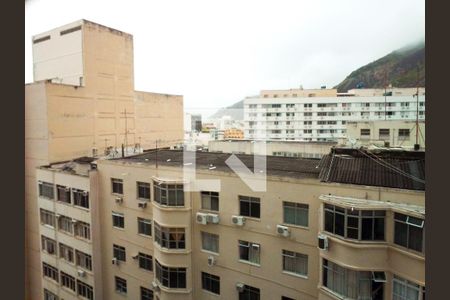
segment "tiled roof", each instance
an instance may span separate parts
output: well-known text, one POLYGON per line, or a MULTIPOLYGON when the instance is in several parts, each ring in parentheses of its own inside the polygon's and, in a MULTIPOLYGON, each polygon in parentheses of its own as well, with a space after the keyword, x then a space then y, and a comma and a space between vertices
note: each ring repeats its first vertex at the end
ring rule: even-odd
POLYGON ((323 157, 320 164, 321 171, 319 177, 321 181, 362 185, 388 187, 415 190, 425 190, 425 163, 424 152, 399 151, 401 152, 385 151, 374 153, 366 150, 350 149, 333 149, 331 153, 323 157))

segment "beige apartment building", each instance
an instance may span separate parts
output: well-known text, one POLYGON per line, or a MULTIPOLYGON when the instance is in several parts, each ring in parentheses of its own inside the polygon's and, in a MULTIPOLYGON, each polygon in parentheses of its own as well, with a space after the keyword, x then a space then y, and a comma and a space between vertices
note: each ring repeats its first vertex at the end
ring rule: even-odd
MULTIPOLYGON (((267 192, 254 192, 224 163, 230 154, 205 152, 196 153, 196 179, 220 179, 220 189, 205 189, 201 191, 188 191, 193 182, 183 178, 183 152, 175 150, 154 151, 123 158, 96 161, 96 171, 101 227, 103 299, 261 299, 265 300, 282 299, 425 299, 425 264, 424 235, 425 209, 423 152, 395 153, 387 151, 377 154, 380 161, 389 161, 389 168, 374 161, 356 149, 335 149, 321 160, 267 156, 267 192)), ((237 155, 247 166, 252 167, 253 155, 237 155)))
POLYGON ((25 205, 26 215, 26 276, 25 283, 26 299, 41 299, 42 291, 41 239, 39 229, 39 203, 36 191, 36 169, 41 166, 85 156, 102 156, 106 153, 116 152, 120 156, 122 145, 127 153, 134 152, 138 153, 147 148, 154 148, 158 140, 158 147, 167 147, 183 142, 183 96, 134 91, 133 35, 85 20, 80 20, 32 37, 34 82, 25 85, 25 127, 26 197, 25 205))

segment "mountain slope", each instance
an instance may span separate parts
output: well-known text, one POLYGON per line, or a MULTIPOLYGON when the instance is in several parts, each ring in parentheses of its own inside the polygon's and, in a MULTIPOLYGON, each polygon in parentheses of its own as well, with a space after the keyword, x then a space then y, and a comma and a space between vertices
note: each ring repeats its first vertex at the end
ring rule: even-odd
POLYGON ((347 90, 359 87, 368 88, 383 88, 385 84, 390 84, 395 87, 406 87, 425 86, 425 45, 423 42, 412 46, 408 46, 392 52, 385 56, 354 71, 335 87, 340 92, 346 92, 347 90), (417 70, 419 70, 419 79, 417 83, 417 70), (386 81, 385 79, 386 72, 386 81))
POLYGON ((209 118, 213 119, 220 118, 223 116, 227 115, 231 116, 232 119, 237 120, 243 120, 243 115, 244 117, 243 110, 243 104, 244 100, 241 100, 228 107, 219 109, 219 110, 209 118))

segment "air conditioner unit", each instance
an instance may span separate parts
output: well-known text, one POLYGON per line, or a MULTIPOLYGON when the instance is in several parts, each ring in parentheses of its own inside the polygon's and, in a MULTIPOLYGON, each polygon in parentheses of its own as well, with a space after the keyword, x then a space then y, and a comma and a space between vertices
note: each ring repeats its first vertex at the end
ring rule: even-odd
POLYGON ((236 288, 239 293, 240 291, 240 293, 244 291, 245 286, 244 284, 239 282, 239 283, 236 284, 236 288))
POLYGON ((55 217, 58 218, 61 216, 59 214, 55 214, 55 217))
POLYGON ((134 259, 138 259, 139 255, 140 254, 134 254, 136 255, 132 255, 133 260, 134 259))
POLYGON ((208 266, 213 266, 216 262, 216 260, 214 256, 208 256, 208 266))
POLYGON ((155 290, 159 290, 159 286, 157 282, 156 281, 152 281, 152 288, 155 290))
POLYGON ((74 225, 75 224, 79 221, 75 219, 71 219, 71 221, 74 225))
POLYGON ((69 187, 65 187, 64 189, 67 193, 68 191, 69 193, 70 189, 69 187))
POLYGON ((113 257, 115 258, 112 258, 112 264, 115 265, 119 265, 119 260, 118 262, 117 258, 113 257))
POLYGON ((139 208, 146 208, 147 207, 147 203, 145 202, 139 202, 138 205, 139 208))
POLYGON ((123 198, 121 197, 116 197, 115 200, 115 202, 119 204, 123 203, 123 198))
POLYGON ((277 225, 277 232, 280 236, 281 235, 285 237, 288 237, 290 234, 289 228, 286 226, 281 225, 277 225))
POLYGON ((87 191, 83 191, 82 195, 83 193, 83 196, 87 196, 88 194, 88 192, 87 191))
POLYGON ((328 250, 328 237, 323 235, 319 235, 318 238, 318 248, 322 250, 328 250))
POLYGON ((232 218, 232 223, 239 226, 243 226, 245 223, 245 218, 242 216, 237 216, 233 215, 232 218))
POLYGON ((199 212, 197 212, 196 217, 196 219, 197 223, 205 225, 207 224, 207 214, 199 212))
POLYGON ((207 215, 207 221, 210 223, 214 224, 218 224, 219 222, 219 215, 210 213, 208 214, 207 215))
POLYGON ((86 272, 83 270, 78 270, 77 273, 79 277, 85 277, 86 276, 86 272))
POLYGON ((259 251, 260 245, 258 244, 252 244, 252 246, 253 250, 258 251, 259 251))

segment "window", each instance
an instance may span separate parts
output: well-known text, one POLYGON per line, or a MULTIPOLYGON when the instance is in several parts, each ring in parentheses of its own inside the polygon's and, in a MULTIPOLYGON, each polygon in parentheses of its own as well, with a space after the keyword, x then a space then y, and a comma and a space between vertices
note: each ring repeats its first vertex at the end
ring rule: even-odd
POLYGON ((157 182, 154 182, 154 192, 155 202, 156 202, 162 205, 173 206, 184 206, 184 194, 183 185, 170 184, 166 184, 157 182))
POLYGON ((121 277, 115 276, 115 288, 116 292, 123 293, 121 294, 126 294, 127 292, 127 281, 121 277))
POLYGON ((75 282, 75 278, 74 277, 67 274, 61 271, 60 273, 61 279, 61 285, 75 292, 76 290, 75 282))
POLYGON ((152 225, 151 220, 147 219, 139 218, 139 217, 137 218, 138 224, 138 234, 146 235, 147 236, 151 236, 152 232, 152 225))
POLYGON ((304 125, 312 125, 312 121, 304 121, 304 125))
POLYGON ((291 251, 286 250, 282 250, 283 266, 283 271, 294 273, 299 275, 306 276, 308 275, 308 257, 307 255, 291 251))
POLYGON ((247 261, 256 264, 260 264, 260 245, 256 243, 253 243, 239 240, 239 256, 240 260, 247 261))
POLYGON ((201 232, 202 244, 202 249, 208 251, 216 253, 219 253, 219 235, 205 232, 201 232))
POLYGON ((122 261, 125 262, 126 260, 126 251, 125 247, 120 246, 115 244, 113 244, 113 257, 117 259, 118 261, 122 261))
POLYGON ((56 241, 45 236, 41 235, 41 239, 42 249, 43 251, 49 254, 56 255, 56 241))
POLYGON ((394 300, 425 300, 424 294, 425 292, 425 287, 421 287, 421 286, 400 277, 394 275, 393 281, 392 298, 394 300), (421 293, 422 291, 422 298, 418 298, 421 293))
POLYGON ((46 182, 40 182, 39 185, 39 196, 42 197, 50 199, 54 199, 54 188, 53 184, 46 182))
POLYGON ((44 288, 44 300, 58 300, 58 299, 57 295, 56 295, 48 290, 44 288))
POLYGON ((385 241, 385 211, 381 210, 365 210, 347 209, 336 206, 325 204, 325 231, 336 234, 348 239, 385 241))
POLYGON ((202 272, 202 289, 206 290, 215 294, 220 295, 220 277, 208 273, 202 272))
POLYGON ((407 102, 401 102, 401 107, 409 107, 409 104, 411 103, 407 102))
POLYGON ((304 115, 306 117, 311 117, 312 116, 312 112, 305 112, 304 115))
POLYGON ((84 269, 91 271, 92 269, 92 259, 91 255, 85 253, 78 250, 75 251, 76 255, 76 265, 79 266, 84 269))
POLYGON ((394 213, 394 221, 395 225, 394 232, 394 243, 403 247, 420 252, 423 252, 424 244, 424 220, 422 219, 398 213, 394 213))
POLYGON ((155 240, 161 247, 171 249, 185 249, 185 228, 175 228, 161 227, 158 223, 154 222, 155 230, 155 240))
POLYGON ((360 133, 361 139, 369 139, 370 137, 370 129, 360 129, 360 133))
POLYGON ((186 268, 179 268, 167 267, 162 265, 155 259, 155 276, 158 281, 164 286, 170 288, 186 288, 186 268))
POLYGON ((60 32, 60 34, 61 36, 67 34, 77 31, 81 30, 81 26, 82 25, 78 26, 64 30, 60 32))
POLYGON ((90 240, 90 225, 87 223, 79 221, 77 221, 77 222, 75 225, 75 236, 78 237, 88 240, 90 240))
POLYGON ((239 195, 240 207, 240 215, 242 216, 246 216, 256 218, 260 218, 260 199, 255 197, 243 196, 239 195))
POLYGON ((260 298, 260 290, 257 288, 252 287, 247 285, 244 285, 244 288, 242 292, 239 292, 239 300, 259 300, 260 298))
POLYGON ((137 182, 137 194, 139 199, 151 200, 150 199, 150 183, 141 182, 137 182))
POLYGON ((153 291, 149 289, 142 287, 140 287, 140 298, 141 296, 140 300, 153 300, 153 291))
POLYGON ((379 138, 380 140, 385 139, 389 139, 390 135, 390 129, 381 129, 380 127, 379 132, 379 138))
POLYGON ((59 251, 60 257, 68 262, 73 263, 74 261, 74 252, 73 248, 66 245, 62 243, 59 243, 59 251))
POLYGON ((74 225, 71 218, 64 216, 59 216, 58 221, 58 229, 64 232, 69 234, 73 234, 73 231, 74 225))
POLYGON ((48 226, 55 227, 55 214, 52 212, 42 209, 40 209, 40 216, 41 224, 50 225, 48 226))
POLYGON ((322 282, 324 287, 338 294, 342 297, 353 299, 383 299, 383 283, 373 281, 372 272, 366 271, 356 271, 345 268, 323 258, 322 282))
POLYGON ((217 192, 203 191, 201 193, 201 205, 202 209, 206 210, 217 211, 219 210, 219 193, 217 192))
POLYGON ((70 192, 70 188, 65 186, 57 185, 57 200, 62 202, 70 204, 71 202, 70 192))
POLYGON ((284 223, 289 224, 308 227, 308 214, 309 208, 308 204, 295 203, 291 202, 283 202, 283 209, 284 223))
POLYGON ((271 133, 274 134, 280 134, 281 132, 281 130, 271 130, 271 133))
POLYGON ((294 299, 289 297, 283 296, 282 295, 281 300, 296 300, 294 299))
MULTIPOLYGON (((281 108, 281 104, 273 104, 272 103, 271 108, 281 108)), ((275 94, 274 96, 276 96, 275 94)))
POLYGON ((75 189, 73 189, 73 191, 74 205, 89 209, 89 193, 86 191, 75 189))
POLYGON ((304 104, 304 108, 311 108, 312 106, 312 104, 310 103, 308 104, 304 104))
POLYGON ((92 286, 89 285, 79 280, 77 280, 77 293, 78 295, 90 300, 92 300, 94 299, 93 290, 92 286))
POLYGON ((121 179, 113 178, 111 179, 112 189, 112 193, 117 194, 123 195, 123 180, 121 179))
POLYGON ((254 109, 252 108, 257 108, 257 104, 251 104, 250 103, 249 108, 254 109))
POLYGON ((289 103, 285 105, 287 106, 285 107, 290 108, 294 108, 295 106, 295 104, 291 103, 290 105, 289 103))
POLYGON ((410 136, 410 130, 408 129, 399 129, 398 132, 398 139, 401 140, 409 140, 410 136))
POLYGON ((317 116, 327 116, 327 112, 319 112, 318 111, 317 116))
POLYGON ((113 227, 118 228, 124 228, 124 215, 121 213, 112 212, 112 217, 113 227))
POLYGON ((303 130, 303 133, 306 134, 311 134, 312 132, 312 130, 310 129, 306 129, 308 130, 303 130))
POLYGON ((43 263, 43 274, 44 276, 49 278, 57 282, 58 282, 58 269, 44 262, 43 263))
POLYGON ((139 268, 146 270, 151 271, 153 270, 152 256, 143 253, 140 253, 138 254, 139 268))

